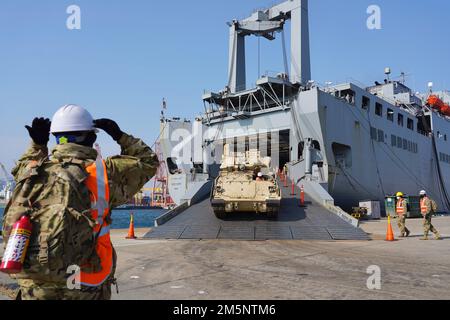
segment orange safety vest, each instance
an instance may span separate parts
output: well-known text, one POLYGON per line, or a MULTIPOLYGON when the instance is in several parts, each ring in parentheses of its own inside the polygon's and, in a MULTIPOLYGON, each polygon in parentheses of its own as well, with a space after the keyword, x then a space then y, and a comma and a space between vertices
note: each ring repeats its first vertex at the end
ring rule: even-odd
POLYGON ((113 248, 110 237, 110 227, 105 220, 110 213, 109 203, 110 195, 106 165, 104 161, 99 159, 94 163, 85 168, 89 175, 85 182, 86 185, 90 192, 91 198, 91 210, 92 218, 98 222, 94 229, 95 236, 97 237, 96 250, 101 262, 101 271, 94 273, 81 272, 80 277, 82 285, 90 287, 99 287, 106 281, 112 272, 113 264, 113 248))
POLYGON ((405 200, 402 198, 400 198, 397 202, 396 209, 396 213, 401 216, 402 216, 406 213, 406 209, 405 200))
POLYGON ((426 215, 428 212, 428 207, 425 203, 425 201, 429 198, 425 197, 424 198, 420 200, 421 213, 424 215, 426 215))

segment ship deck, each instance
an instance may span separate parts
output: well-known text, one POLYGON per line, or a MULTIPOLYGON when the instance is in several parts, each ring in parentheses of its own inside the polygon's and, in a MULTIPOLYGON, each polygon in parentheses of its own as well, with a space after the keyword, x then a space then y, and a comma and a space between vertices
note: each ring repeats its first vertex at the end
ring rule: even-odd
POLYGON ((363 230, 354 227, 335 215, 329 212, 306 196, 305 201, 305 207, 300 207, 299 188, 295 190, 296 196, 291 196, 291 187, 282 187, 282 201, 278 219, 272 220, 260 215, 241 213, 230 215, 227 219, 223 220, 216 218, 210 205, 209 199, 203 201, 190 207, 185 211, 163 225, 154 229, 144 236, 148 239, 187 239, 192 240, 223 239, 256 241, 263 240, 323 240, 327 241, 342 240, 370 240, 368 235, 363 230))

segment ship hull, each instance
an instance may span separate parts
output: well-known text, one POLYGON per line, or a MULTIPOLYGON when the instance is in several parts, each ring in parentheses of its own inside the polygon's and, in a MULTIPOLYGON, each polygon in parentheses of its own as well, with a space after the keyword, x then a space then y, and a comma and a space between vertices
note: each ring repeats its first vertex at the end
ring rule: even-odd
MULTIPOLYGON (((352 84, 347 84, 340 89, 351 88, 356 94, 352 104, 332 93, 316 88, 306 91, 300 92, 288 108, 258 114, 246 119, 229 119, 216 123, 204 124, 203 131, 214 131, 216 151, 214 162, 209 167, 208 173, 192 174, 195 165, 186 166, 186 162, 180 165, 181 171, 169 177, 169 190, 175 194, 178 205, 191 187, 199 188, 203 181, 214 179, 221 158, 220 145, 226 142, 234 141, 238 144, 237 148, 245 147, 245 142, 256 138, 263 154, 269 145, 273 169, 281 168, 288 162, 290 177, 299 183, 308 176, 319 183, 333 198, 336 205, 348 210, 365 200, 380 201, 383 207, 385 197, 400 191, 408 195, 418 195, 420 190, 426 190, 437 203, 442 211, 447 210, 443 189, 450 190, 450 165, 439 160, 439 154, 450 154, 450 147, 443 137, 450 136, 450 125, 448 121, 434 113, 430 113, 430 123, 433 127, 433 132, 440 132, 436 140, 436 151, 434 148, 432 135, 419 132, 419 120, 404 110, 383 100, 352 84), (371 101, 365 109, 361 107, 363 95, 371 101), (305 147, 305 140, 313 141, 313 149, 309 151, 305 147), (376 114, 376 104, 381 104, 384 108, 380 116, 376 114), (387 113, 389 109, 393 111, 394 122, 388 119, 387 113), (398 124, 397 118, 400 113, 405 122, 403 126, 398 124), (267 143, 268 131, 271 141, 267 143), (308 153, 311 159, 307 163, 308 153)), ((175 143, 165 139, 166 149, 173 151, 175 143)), ((168 139, 171 131, 169 123, 166 129, 168 139)), ((168 159, 174 152, 165 155, 168 159)))
MULTIPOLYGON (((417 132, 419 120, 400 108, 389 104, 355 86, 351 86, 356 94, 353 104, 317 89, 301 94, 301 104, 297 109, 303 135, 315 138, 321 146, 320 154, 323 158, 323 167, 319 169, 321 174, 326 177, 323 182, 337 204, 347 209, 358 205, 361 200, 378 200, 383 204, 386 195, 392 195, 400 191, 408 195, 418 195, 421 190, 425 190, 440 204, 440 208, 446 209, 446 202, 442 194, 442 188, 449 190, 450 173, 449 166, 440 162, 434 149, 432 136, 417 132), (362 103, 357 97, 367 96, 372 102, 366 110, 361 107, 362 103), (375 103, 381 103, 384 111, 378 116, 375 112, 375 103), (386 110, 392 109, 394 121, 388 120, 386 110), (398 115, 404 116, 405 125, 398 125, 398 115), (438 166, 445 186, 439 184, 438 166), (412 120, 413 125, 408 128, 407 119, 412 120), (317 126, 310 126, 314 122, 317 126)), ((447 134, 449 122, 432 113, 433 130, 443 136, 447 134)), ((441 139, 437 139, 436 145, 437 153, 450 153, 449 146, 441 139)))

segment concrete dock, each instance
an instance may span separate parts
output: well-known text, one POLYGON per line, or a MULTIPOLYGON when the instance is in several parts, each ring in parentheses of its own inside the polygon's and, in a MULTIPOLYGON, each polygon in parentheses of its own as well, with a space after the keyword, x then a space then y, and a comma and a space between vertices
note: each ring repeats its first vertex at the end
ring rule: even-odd
MULTIPOLYGON (((337 299, 390 299, 450 299, 450 276, 448 269, 450 262, 450 217, 437 217, 432 221, 445 238, 441 241, 419 241, 422 234, 421 220, 408 220, 408 226, 412 231, 412 237, 392 242, 385 242, 386 220, 367 222, 362 223, 362 228, 371 235, 372 241, 315 241, 281 240, 256 241, 218 240, 125 240, 127 230, 114 230, 113 240, 119 256, 117 275, 120 291, 113 299, 131 300, 216 299, 337 299), (367 268, 373 264, 381 268, 381 290, 368 290, 367 285, 367 268)), ((5 286, 14 289, 14 282, 4 275, 0 275, 1 291, 5 294, 5 286)), ((136 234, 141 237, 148 233, 149 229, 139 229, 136 234)), ((399 230, 394 226, 397 235, 399 230)))

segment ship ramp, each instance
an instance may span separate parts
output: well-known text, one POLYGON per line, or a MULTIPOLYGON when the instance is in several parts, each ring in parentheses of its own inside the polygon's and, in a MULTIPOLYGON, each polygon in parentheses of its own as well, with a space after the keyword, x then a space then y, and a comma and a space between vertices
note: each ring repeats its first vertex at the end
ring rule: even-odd
POLYGON ((194 240, 223 239, 256 241, 271 240, 320 240, 324 241, 345 240, 370 240, 369 236, 361 229, 351 224, 349 219, 344 219, 338 214, 334 212, 307 195, 305 197, 305 207, 300 207, 300 188, 295 187, 295 196, 291 195, 292 191, 291 185, 285 188, 281 182, 282 190, 282 201, 279 216, 276 220, 269 219, 263 215, 259 215, 247 213, 235 213, 223 220, 216 218, 208 198, 190 206, 186 204, 158 218, 154 229, 143 237, 147 239, 179 239, 194 240))

